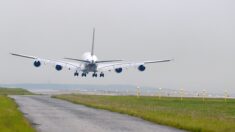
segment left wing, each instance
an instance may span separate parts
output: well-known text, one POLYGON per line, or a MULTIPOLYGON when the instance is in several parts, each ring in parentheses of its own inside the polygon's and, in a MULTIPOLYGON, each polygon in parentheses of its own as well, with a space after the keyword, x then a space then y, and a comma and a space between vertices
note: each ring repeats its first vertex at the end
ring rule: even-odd
POLYGON ((100 72, 111 71, 118 69, 121 70, 119 69, 123 70, 121 69, 127 69, 131 67, 139 67, 137 68, 141 71, 144 71, 145 69, 145 65, 150 64, 157 63, 166 62, 173 61, 171 60, 154 60, 156 61, 151 61, 135 62, 129 62, 119 63, 109 64, 101 65, 98 67, 98 71, 100 72))
POLYGON ((81 71, 82 69, 82 64, 80 63, 73 63, 64 61, 56 60, 47 59, 41 58, 34 56, 24 55, 22 54, 10 53, 11 55, 20 57, 34 60, 34 66, 38 67, 42 65, 43 64, 50 64, 56 68, 56 70, 60 71, 61 70, 64 68, 69 69, 67 70, 81 71))

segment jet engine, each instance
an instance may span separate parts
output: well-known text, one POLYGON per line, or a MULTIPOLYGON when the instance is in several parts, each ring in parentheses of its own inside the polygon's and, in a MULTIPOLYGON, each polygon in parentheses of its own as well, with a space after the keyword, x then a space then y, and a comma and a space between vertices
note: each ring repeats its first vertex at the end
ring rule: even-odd
POLYGON ((35 67, 40 67, 41 66, 41 62, 39 61, 35 61, 34 64, 35 67))
POLYGON ((146 67, 144 65, 140 65, 138 68, 138 70, 142 72, 145 71, 146 67))
POLYGON ((123 69, 122 68, 118 68, 116 69, 115 70, 116 73, 121 73, 123 69))
POLYGON ((64 68, 60 65, 58 63, 55 67, 55 69, 58 71, 60 71, 64 68))

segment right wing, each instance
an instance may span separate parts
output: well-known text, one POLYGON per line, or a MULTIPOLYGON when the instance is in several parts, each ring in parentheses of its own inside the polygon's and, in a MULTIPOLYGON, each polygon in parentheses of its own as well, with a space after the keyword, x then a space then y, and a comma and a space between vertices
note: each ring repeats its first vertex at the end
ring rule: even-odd
POLYGON ((55 67, 58 65, 62 67, 63 69, 64 67, 67 68, 68 70, 81 71, 82 71, 83 67, 83 64, 81 63, 74 63, 63 61, 57 60, 45 59, 34 56, 25 55, 13 53, 10 53, 11 55, 24 58, 31 59, 35 61, 36 62, 40 62, 40 64, 50 64, 55 67))
POLYGON ((119 63, 107 64, 101 65, 98 67, 98 71, 103 72, 108 71, 112 71, 119 68, 126 69, 130 68, 131 67, 136 67, 148 64, 159 63, 164 62, 168 62, 173 60, 156 60, 154 61, 150 61, 134 62, 127 62, 119 63))

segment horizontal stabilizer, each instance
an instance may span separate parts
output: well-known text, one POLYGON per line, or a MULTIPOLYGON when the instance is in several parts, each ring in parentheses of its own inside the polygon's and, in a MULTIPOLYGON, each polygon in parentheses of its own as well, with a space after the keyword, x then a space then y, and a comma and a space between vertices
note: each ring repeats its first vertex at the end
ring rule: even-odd
POLYGON ((106 60, 104 61, 96 61, 96 63, 104 63, 115 62, 119 62, 124 60, 106 60))
POLYGON ((90 61, 78 59, 70 58, 64 58, 64 59, 76 61, 88 63, 90 63, 90 61))

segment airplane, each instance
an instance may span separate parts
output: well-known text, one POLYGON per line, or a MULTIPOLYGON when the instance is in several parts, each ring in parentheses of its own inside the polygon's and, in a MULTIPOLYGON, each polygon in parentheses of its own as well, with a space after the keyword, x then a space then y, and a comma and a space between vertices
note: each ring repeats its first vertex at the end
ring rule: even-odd
POLYGON ((81 73, 81 77, 85 77, 89 74, 87 73, 92 73, 92 77, 97 77, 99 72, 99 77, 104 77, 104 73, 108 71, 114 71, 117 73, 122 73, 124 68, 125 69, 126 69, 130 67, 135 67, 140 71, 142 72, 146 70, 146 65, 149 64, 164 62, 168 62, 171 61, 170 59, 166 60, 156 60, 150 61, 130 62, 126 62, 122 60, 105 60, 99 61, 97 57, 94 53, 95 43, 94 45, 95 35, 95 27, 93 30, 92 45, 91 52, 85 52, 82 57, 82 59, 70 58, 65 58, 63 59, 70 60, 70 62, 61 60, 56 60, 46 59, 34 56, 24 55, 22 54, 10 53, 11 55, 25 58, 34 60, 33 65, 37 68, 41 66, 43 65, 41 64, 52 64, 58 72, 59 71, 60 71, 66 68, 66 69, 74 71, 74 76, 79 76, 79 73, 81 73))

